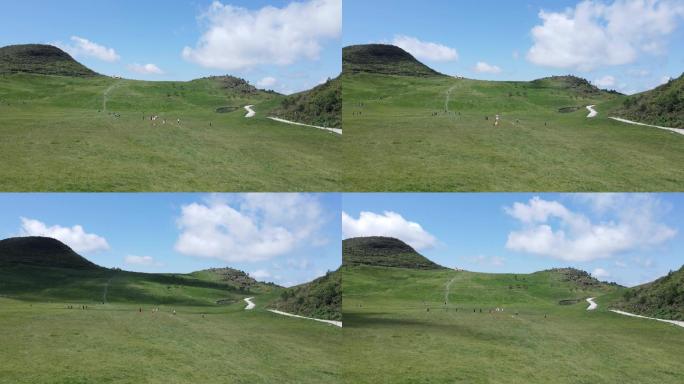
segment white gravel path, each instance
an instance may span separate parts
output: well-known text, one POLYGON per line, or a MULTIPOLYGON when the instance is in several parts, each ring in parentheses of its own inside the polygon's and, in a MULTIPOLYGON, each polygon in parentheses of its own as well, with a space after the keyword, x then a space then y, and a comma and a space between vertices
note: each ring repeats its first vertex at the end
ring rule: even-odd
POLYGON ((611 310, 611 312, 612 312, 627 316, 639 318, 646 319, 654 320, 667 323, 673 324, 682 327, 684 327, 684 321, 680 321, 661 319, 649 317, 633 314, 631 313, 618 310, 611 310))
POLYGON ((249 105, 244 107, 244 108, 247 112, 248 113, 244 116, 247 118, 250 118, 255 116, 256 112, 251 108, 255 106, 253 105, 249 105))
POLYGON ((589 115, 588 113, 587 118, 592 118, 598 115, 598 113, 593 107, 596 105, 589 105, 591 106, 586 106, 587 110, 589 110, 589 115))
POLYGON ((273 313, 285 316, 298 318, 312 320, 329 324, 339 327, 342 327, 342 322, 340 321, 336 321, 320 319, 301 316, 280 311, 271 309, 267 310, 273 313))
POLYGON ((594 299, 596 298, 587 298, 586 300, 589 304, 589 308, 588 306, 587 311, 592 311, 596 309, 597 307, 597 303, 594 302, 594 299))
POLYGON ((615 117, 610 117, 610 119, 620 122, 630 124, 643 126, 652 127, 660 129, 666 130, 684 135, 684 129, 680 128, 674 128, 652 125, 636 122, 621 118, 615 117))
POLYGON ((249 297, 251 298, 246 298, 242 299, 247 303, 247 306, 243 309, 248 310, 253 310, 251 309, 255 308, 255 303, 252 302, 253 297, 249 297))
POLYGON ((337 128, 333 128, 323 127, 305 124, 291 121, 275 117, 267 117, 270 119, 279 122, 294 125, 309 127, 328 131, 341 135, 342 135, 342 129, 337 128))

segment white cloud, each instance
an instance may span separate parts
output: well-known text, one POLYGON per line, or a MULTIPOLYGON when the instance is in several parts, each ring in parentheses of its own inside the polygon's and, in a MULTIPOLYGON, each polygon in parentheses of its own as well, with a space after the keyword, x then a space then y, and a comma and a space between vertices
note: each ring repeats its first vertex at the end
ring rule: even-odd
MULTIPOLYGON (((527 203, 514 203, 512 207, 506 207, 505 212, 521 223, 522 229, 509 232, 506 247, 511 250, 529 253, 566 261, 582 262, 611 257, 617 254, 659 245, 674 237, 677 231, 658 221, 662 208, 660 201, 648 195, 612 195, 608 198, 598 197, 594 210, 605 220, 595 223, 585 214, 573 212, 557 201, 547 201, 535 196, 527 203), (602 215, 596 206, 600 206, 603 211, 602 215)), ((590 200, 589 194, 577 199, 590 200)))
POLYGON ((557 68, 576 69, 580 71, 590 71, 598 67, 627 64, 635 61, 641 53, 656 54, 663 52, 667 42, 667 36, 674 31, 680 18, 684 13, 684 5, 680 2, 664 0, 616 0, 611 5, 598 1, 583 1, 574 8, 568 8, 562 12, 539 11, 542 24, 534 27, 531 32, 534 42, 527 55, 528 60, 535 64, 557 68))
POLYGON ((605 280, 605 279, 610 277, 611 273, 608 271, 602 268, 597 268, 590 274, 594 277, 599 280, 605 280))
POLYGON ((262 89, 272 87, 277 84, 277 79, 273 77, 268 76, 263 78, 257 82, 257 87, 262 88, 262 89))
POLYGON ((667 83, 669 82, 671 78, 668 76, 662 76, 660 79, 659 84, 657 85, 662 85, 667 83))
POLYGON ((303 243, 307 242, 313 245, 318 237, 317 232, 324 220, 321 205, 315 196, 289 193, 290 194, 244 194, 230 203, 221 200, 220 196, 203 203, 194 203, 183 206, 181 215, 177 222, 180 232, 175 248, 179 252, 186 255, 207 258, 213 258, 233 262, 253 262, 270 259, 290 252, 303 243))
POLYGON ((249 69, 261 64, 288 65, 302 58, 318 60, 323 40, 337 38, 341 35, 342 5, 341 0, 311 0, 306 2, 292 2, 284 8, 269 6, 254 11, 214 1, 208 9, 200 18, 206 25, 206 30, 198 42, 195 48, 185 47, 181 55, 187 60, 208 68, 215 68, 229 71, 249 69))
POLYGON ((63 227, 58 225, 48 226, 41 221, 22 217, 21 220, 22 223, 20 232, 22 236, 38 236, 54 238, 64 243, 70 247, 75 251, 81 253, 88 253, 107 250, 110 249, 109 245, 106 239, 95 234, 86 233, 81 225, 75 225, 72 227, 63 227))
POLYGON ((258 281, 264 281, 264 280, 272 278, 272 274, 268 271, 263 269, 260 269, 253 272, 250 272, 249 275, 254 279, 258 281))
POLYGON ((435 245, 437 241, 435 237, 423 229, 420 224, 406 220, 398 213, 386 211, 382 214, 378 214, 371 212, 361 212, 358 219, 354 219, 345 212, 342 213, 342 230, 344 238, 372 236, 384 236, 397 238, 405 242, 416 249, 422 249, 429 248, 435 245))
POLYGON ((113 48, 109 48, 98 44, 84 38, 76 36, 71 36, 72 44, 63 44, 59 42, 53 44, 57 46, 73 56, 80 56, 91 57, 108 62, 114 62, 120 59, 120 57, 113 48))
POLYGON ((450 47, 441 44, 430 42, 425 42, 413 37, 402 35, 398 35, 393 38, 392 44, 397 46, 412 54, 412 55, 421 60, 436 61, 456 61, 458 58, 458 54, 456 50, 450 47))
POLYGON ((475 72, 479 73, 483 73, 498 74, 502 72, 501 68, 495 65, 491 65, 485 62, 478 62, 473 69, 475 72))
POLYGON ((144 256, 128 255, 124 257, 124 262, 129 265, 133 265, 150 266, 156 267, 163 266, 163 264, 157 261, 151 256, 144 256))
POLYGON ((137 64, 134 64, 128 65, 128 69, 133 72, 135 73, 142 74, 162 74, 164 73, 159 67, 154 64, 150 64, 152 63, 142 65, 135 63, 137 64))
POLYGON ((594 81, 594 84, 600 88, 614 87, 616 83, 616 81, 614 77, 610 75, 606 75, 594 81))

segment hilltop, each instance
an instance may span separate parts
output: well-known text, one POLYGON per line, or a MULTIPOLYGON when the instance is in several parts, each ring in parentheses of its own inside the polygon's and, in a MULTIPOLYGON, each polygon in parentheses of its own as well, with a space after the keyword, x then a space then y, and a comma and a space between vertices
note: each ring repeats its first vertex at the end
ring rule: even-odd
POLYGON ((572 75, 567 75, 565 76, 554 76, 537 79, 530 82, 531 86, 534 88, 542 88, 555 89, 569 91, 576 95, 586 97, 599 96, 605 93, 620 95, 615 91, 610 91, 602 90, 592 84, 588 80, 572 75))
POLYGON ((339 77, 334 79, 329 79, 324 83, 317 86, 312 89, 285 97, 280 103, 272 112, 274 116, 290 120, 318 126, 331 127, 342 127, 341 114, 342 105, 341 88, 341 81, 339 77))
POLYGON ((654 89, 628 97, 621 104, 614 112, 620 117, 645 123, 676 128, 684 128, 684 73, 678 79, 671 79, 666 83, 654 89))
POLYGON ((325 273, 326 275, 307 283, 283 290, 278 298, 269 305, 272 308, 286 312, 308 317, 330 320, 342 320, 341 310, 342 300, 341 275, 339 271, 325 273))
POLYGON ((37 44, 28 44, 24 45, 13 45, 0 48, 0 74, 9 73, 27 73, 76 77, 88 77, 99 76, 98 74, 73 59, 69 54, 54 46, 37 44))
POLYGON ((409 245, 398 239, 387 237, 361 237, 346 239, 343 242, 343 265, 365 265, 417 269, 442 269, 445 268, 431 261, 417 252, 409 245))
POLYGON ((0 240, 0 264, 9 265, 19 265, 77 269, 99 269, 100 267, 81 256, 75 252, 69 247, 58 240, 52 238, 42 237, 17 237, 0 240))
POLYGON ((384 44, 370 44, 366 45, 358 45, 348 46, 343 48, 343 73, 358 73, 362 72, 392 75, 427 77, 444 76, 419 61, 409 53, 397 46, 384 44))
POLYGON ((633 313, 646 316, 674 320, 684 320, 684 266, 677 271, 672 271, 667 275, 652 282, 628 289, 616 301, 612 303, 613 307, 633 313))

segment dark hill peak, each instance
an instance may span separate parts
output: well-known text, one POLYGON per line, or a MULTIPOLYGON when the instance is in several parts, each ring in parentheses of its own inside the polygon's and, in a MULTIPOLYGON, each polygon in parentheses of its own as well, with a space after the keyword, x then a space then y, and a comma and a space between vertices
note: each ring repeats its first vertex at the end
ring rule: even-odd
POLYGON ((347 239, 343 241, 343 265, 364 265, 418 269, 442 269, 443 267, 431 261, 417 252, 410 246, 399 239, 388 237, 379 237, 363 237, 347 239))
POLYGON ((343 73, 357 73, 361 72, 391 75, 426 77, 433 76, 444 76, 419 61, 409 53, 397 46, 384 44, 369 44, 365 45, 354 45, 343 48, 343 73))
POLYGON ((0 74, 5 73, 25 73, 79 77, 97 76, 98 74, 73 59, 70 55, 59 48, 51 45, 35 44, 29 44, 25 45, 13 45, 0 48, 0 74))
POLYGON ((0 240, 0 264, 9 265, 14 265, 16 264, 47 267, 81 269, 95 269, 100 267, 73 251, 70 247, 58 240, 46 237, 15 237, 2 240, 0 240))

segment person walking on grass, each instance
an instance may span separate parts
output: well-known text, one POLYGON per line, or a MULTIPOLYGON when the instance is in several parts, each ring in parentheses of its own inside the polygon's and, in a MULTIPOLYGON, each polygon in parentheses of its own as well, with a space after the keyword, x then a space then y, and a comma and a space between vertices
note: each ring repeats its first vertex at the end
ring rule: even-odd
POLYGON ((495 117, 495 121, 494 125, 496 128, 499 124, 500 119, 500 115, 498 114, 496 114, 495 117))

